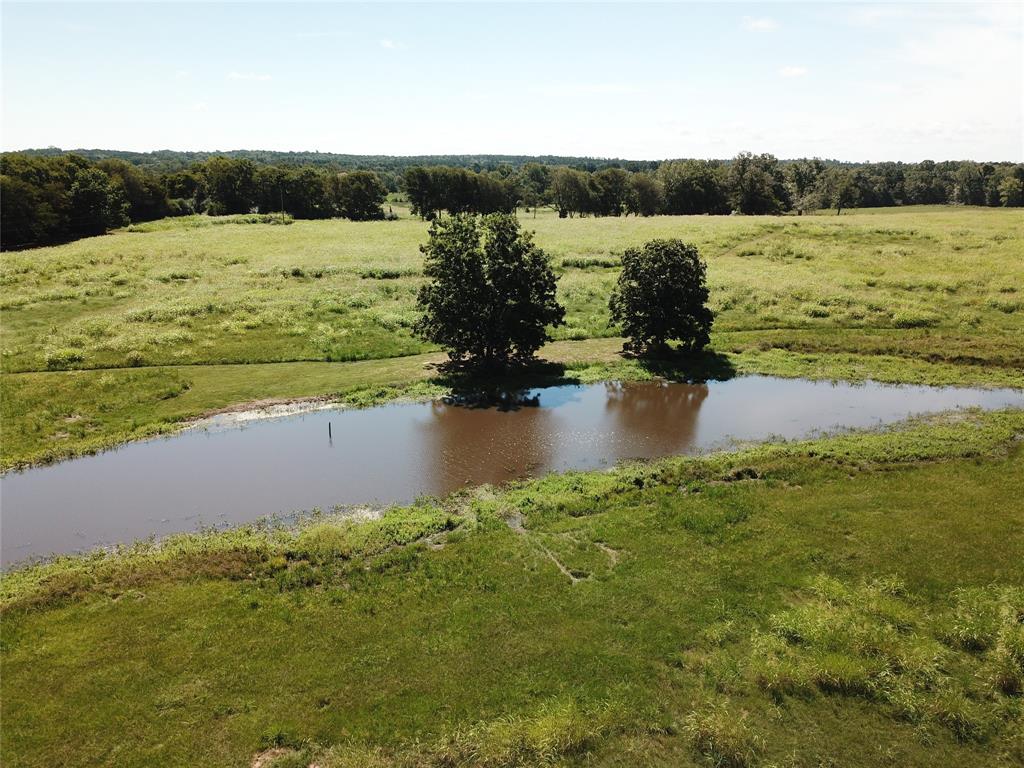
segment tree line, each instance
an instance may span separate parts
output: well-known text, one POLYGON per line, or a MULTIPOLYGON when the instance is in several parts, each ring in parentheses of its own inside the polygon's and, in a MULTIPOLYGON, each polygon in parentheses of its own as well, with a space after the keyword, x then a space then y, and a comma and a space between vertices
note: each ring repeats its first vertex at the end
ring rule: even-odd
MULTIPOLYGON (((550 207, 563 217, 680 214, 776 214, 792 211, 946 203, 992 206, 1024 206, 1024 164, 959 161, 944 162, 844 164, 816 159, 781 161, 769 154, 742 153, 731 160, 673 160, 660 162, 591 161, 585 158, 550 158, 583 162, 576 165, 544 163, 511 156, 516 162, 465 165, 409 164, 414 158, 390 158, 389 181, 369 169, 342 170, 322 164, 269 164, 219 153, 171 171, 136 165, 121 157, 88 158, 54 151, 5 153, 0 158, 0 246, 7 248, 50 244, 96 234, 130 223, 189 213, 224 214, 280 211, 302 219, 342 217, 358 220, 385 218, 384 204, 388 190, 404 192, 414 213, 431 220, 442 212, 483 214, 550 207)), ((293 153, 299 159, 311 153, 293 153)), ((270 158, 290 153, 269 153, 270 158)))
POLYGON ((183 170, 164 173, 151 172, 119 159, 106 159, 93 162, 76 155, 34 156, 22 153, 6 153, 0 157, 0 243, 4 249, 58 243, 101 233, 131 223, 196 213, 218 215, 258 212, 279 212, 306 219, 341 217, 357 220, 384 219, 387 190, 378 176, 369 170, 340 172, 311 166, 289 167, 255 164, 252 160, 214 157, 183 170))
POLYGON ((877 207, 922 204, 958 204, 988 206, 1024 206, 1024 164, 959 162, 833 164, 817 159, 781 161, 769 154, 742 153, 731 160, 676 160, 663 162, 652 170, 629 171, 615 166, 589 171, 576 168, 529 163, 516 170, 504 168, 485 174, 445 167, 412 167, 405 171, 403 184, 414 212, 431 219, 441 211, 487 213, 510 210, 521 205, 527 208, 551 207, 563 217, 586 216, 729 214, 734 213, 761 215, 828 208, 877 207), (473 189, 488 190, 475 199, 473 189))

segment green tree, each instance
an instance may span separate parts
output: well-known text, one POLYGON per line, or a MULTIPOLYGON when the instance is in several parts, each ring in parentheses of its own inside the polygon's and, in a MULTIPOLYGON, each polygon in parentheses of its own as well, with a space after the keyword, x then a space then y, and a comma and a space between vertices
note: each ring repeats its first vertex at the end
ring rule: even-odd
POLYGON ((425 257, 424 275, 430 280, 420 290, 417 303, 422 313, 415 330, 423 339, 442 345, 454 361, 464 360, 488 368, 499 368, 529 359, 549 338, 548 327, 564 323, 564 308, 556 301, 556 278, 546 254, 534 244, 530 233, 521 231, 515 215, 491 214, 481 218, 463 214, 436 219, 430 227, 428 243, 420 247, 425 257))
POLYGON ((858 201, 858 187, 856 180, 855 172, 843 167, 830 167, 819 179, 818 188, 822 207, 834 207, 838 216, 844 207, 853 207, 858 201))
POLYGON ((790 207, 784 174, 776 158, 770 154, 753 155, 748 152, 739 154, 730 164, 728 174, 729 198, 733 208, 741 213, 759 215, 780 213, 790 207))
POLYGON ((682 349, 688 352, 698 351, 708 344, 713 315, 707 304, 709 294, 706 284, 706 267, 696 247, 675 239, 648 241, 643 247, 625 249, 622 261, 622 270, 610 298, 611 319, 629 339, 624 348, 638 352, 662 351, 669 340, 678 340, 682 349))
POLYGON ((4 248, 19 247, 44 243, 50 240, 53 226, 45 217, 43 203, 33 185, 19 178, 3 174, 0 178, 0 232, 4 248))
POLYGON ((548 204, 549 190, 551 182, 551 172, 547 166, 537 163, 526 163, 518 172, 517 183, 522 203, 527 207, 533 209, 534 218, 536 218, 536 208, 548 204))
POLYGON ((384 218, 383 204, 387 195, 387 189, 376 173, 369 171, 352 171, 335 175, 332 180, 332 193, 337 211, 341 216, 355 221, 378 220, 384 218))
POLYGON ((103 234, 110 229, 122 226, 128 223, 128 203, 120 186, 114 184, 105 173, 95 168, 86 168, 77 172, 70 189, 71 212, 70 217, 74 230, 85 235, 103 234))
POLYGON ((1024 180, 1016 176, 1008 175, 1000 182, 998 187, 1001 204, 1006 207, 1018 207, 1024 205, 1024 180))
POLYGON ((657 176, 663 187, 664 191, 666 213, 683 215, 698 214, 720 214, 729 213, 730 209, 722 178, 721 168, 711 162, 702 160, 686 160, 663 163, 658 169, 657 176))
POLYGON ((953 201, 966 205, 984 205, 986 201, 985 186, 985 169, 981 164, 969 161, 965 161, 960 163, 953 175, 953 188, 952 193, 953 201))
POLYGON ((220 156, 208 160, 200 167, 208 212, 215 215, 247 213, 256 205, 255 166, 251 160, 236 160, 220 156))
POLYGON ((626 207, 630 189, 630 173, 620 168, 605 168, 591 175, 595 186, 595 213, 606 216, 621 216, 626 207))
POLYGON ((791 198, 795 207, 799 213, 816 208, 819 203, 818 184, 825 170, 825 165, 819 158, 809 159, 801 159, 790 164, 785 170, 791 198))
POLYGON ((925 160, 907 169, 904 186, 906 198, 905 202, 911 204, 939 204, 947 202, 948 198, 947 190, 942 173, 934 161, 925 160))
POLYGON ((158 178, 125 161, 116 159, 107 159, 97 162, 96 167, 106 173, 113 183, 119 186, 128 204, 128 216, 131 221, 149 221, 164 217, 168 212, 168 202, 166 189, 158 178))
POLYGON ((585 172, 565 167, 559 167, 552 172, 551 189, 552 203, 558 212, 560 218, 585 213, 589 208, 590 192, 588 183, 589 175, 585 172))
POLYGON ((660 212, 664 205, 664 192, 661 184, 653 174, 642 172, 632 173, 630 179, 630 188, 627 203, 627 212, 639 216, 653 216, 660 212))

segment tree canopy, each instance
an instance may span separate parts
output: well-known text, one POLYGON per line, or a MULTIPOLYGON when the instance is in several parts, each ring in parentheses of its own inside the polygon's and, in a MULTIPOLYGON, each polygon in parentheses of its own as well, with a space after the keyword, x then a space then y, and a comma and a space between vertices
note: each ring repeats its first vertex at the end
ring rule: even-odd
POLYGON ((439 218, 432 222, 427 243, 421 247, 425 260, 424 274, 430 281, 419 290, 418 303, 422 315, 415 328, 420 337, 443 346, 453 361, 464 361, 487 368, 499 368, 529 360, 549 338, 548 328, 563 323, 565 311, 556 298, 556 278, 546 254, 534 244, 531 233, 522 231, 516 217, 506 214, 493 214, 480 217, 464 214, 439 218))
POLYGON ((677 340, 684 351, 691 352, 700 350, 709 343, 713 315, 707 304, 709 294, 706 284, 706 267, 696 248, 677 239, 647 241, 641 248, 628 248, 623 254, 622 269, 609 301, 611 319, 628 339, 625 348, 638 352, 648 352, 663 349, 669 340, 677 340))

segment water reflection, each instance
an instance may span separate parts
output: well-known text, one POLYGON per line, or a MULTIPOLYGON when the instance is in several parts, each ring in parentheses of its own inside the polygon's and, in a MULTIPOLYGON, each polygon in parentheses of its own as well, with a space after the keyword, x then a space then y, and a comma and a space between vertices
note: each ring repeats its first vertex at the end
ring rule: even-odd
POLYGON ((515 399, 498 400, 488 408, 481 399, 470 402, 454 401, 433 403, 430 407, 430 416, 418 422, 417 443, 432 471, 425 478, 425 494, 442 495, 466 484, 497 483, 525 476, 551 463, 559 420, 553 407, 541 407, 541 394, 539 390, 522 391, 515 399))
POLYGON ((632 386, 618 382, 607 382, 605 386, 605 411, 620 442, 619 455, 624 458, 689 452, 696 443, 699 412, 709 392, 707 384, 696 385, 652 383, 632 386))

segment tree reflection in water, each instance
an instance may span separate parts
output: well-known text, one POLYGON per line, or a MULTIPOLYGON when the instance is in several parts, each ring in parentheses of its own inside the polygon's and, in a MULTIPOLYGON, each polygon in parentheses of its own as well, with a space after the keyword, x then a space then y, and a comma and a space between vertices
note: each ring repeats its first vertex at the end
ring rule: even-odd
POLYGON ((620 458, 641 458, 670 453, 682 453, 691 450, 696 444, 699 411, 709 392, 707 384, 686 385, 657 382, 625 384, 618 382, 608 382, 605 386, 606 400, 605 411, 612 421, 610 425, 615 433, 617 452, 620 458))
POLYGON ((529 475, 552 465, 558 419, 553 410, 541 407, 541 394, 526 389, 510 392, 492 392, 472 397, 460 397, 432 403, 431 416, 419 424, 425 462, 434 468, 430 476, 431 494, 441 495, 466 484, 499 483, 529 475))

